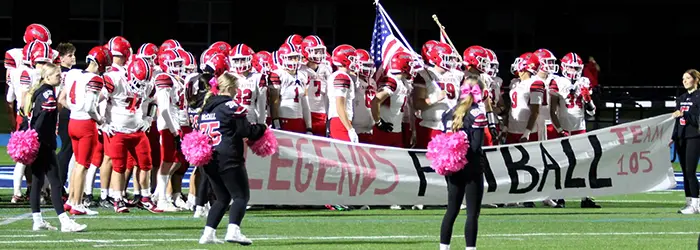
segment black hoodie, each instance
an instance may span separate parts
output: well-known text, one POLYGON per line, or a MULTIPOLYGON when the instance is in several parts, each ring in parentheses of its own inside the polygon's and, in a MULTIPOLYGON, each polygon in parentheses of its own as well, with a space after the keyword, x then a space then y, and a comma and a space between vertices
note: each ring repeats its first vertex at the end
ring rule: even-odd
POLYGON ((210 166, 218 166, 219 171, 244 165, 245 159, 243 154, 244 150, 243 139, 247 138, 252 141, 258 140, 263 134, 268 127, 263 124, 250 124, 246 118, 247 112, 246 108, 237 104, 230 96, 211 96, 202 108, 202 112, 199 116, 197 129, 210 137, 215 150, 210 166))
POLYGON ((55 150, 57 146, 56 139, 56 128, 58 112, 57 111, 57 99, 55 96, 54 87, 47 84, 42 84, 34 93, 32 97, 33 103, 30 119, 30 127, 38 132, 38 138, 42 149, 55 150))

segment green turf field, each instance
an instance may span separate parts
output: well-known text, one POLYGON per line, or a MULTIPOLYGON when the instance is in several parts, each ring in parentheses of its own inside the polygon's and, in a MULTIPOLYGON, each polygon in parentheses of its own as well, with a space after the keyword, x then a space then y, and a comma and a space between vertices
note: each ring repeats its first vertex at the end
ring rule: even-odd
MULTIPOLYGON (((682 192, 656 192, 646 194, 610 197, 598 197, 598 202, 605 207, 601 209, 580 209, 577 202, 570 201, 566 209, 538 208, 533 209, 517 208, 483 209, 480 220, 478 249, 696 249, 700 228, 700 215, 680 215, 675 212, 684 202, 682 192)), ((249 211, 243 224, 243 232, 254 240, 253 248, 269 249, 438 249, 439 231, 444 209, 436 208, 419 211, 398 211, 375 208, 371 210, 358 210, 341 212, 322 210, 255 210, 249 211)), ((28 207, 0 208, 0 249, 75 249, 145 247, 151 249, 222 249, 235 247, 231 244, 219 245, 197 245, 205 220, 192 218, 189 212, 158 214, 132 210, 131 214, 116 214, 112 211, 99 209, 100 216, 78 217, 79 222, 88 224, 88 231, 81 233, 65 233, 44 231, 32 232, 28 207)), ((463 230, 465 217, 462 213, 454 227, 452 249, 464 249, 463 230)), ((59 221, 50 208, 44 208, 45 219, 57 226, 59 221)), ((222 239, 226 229, 227 215, 217 234, 222 239)), ((4 189, 3 200, 10 194, 4 189)))

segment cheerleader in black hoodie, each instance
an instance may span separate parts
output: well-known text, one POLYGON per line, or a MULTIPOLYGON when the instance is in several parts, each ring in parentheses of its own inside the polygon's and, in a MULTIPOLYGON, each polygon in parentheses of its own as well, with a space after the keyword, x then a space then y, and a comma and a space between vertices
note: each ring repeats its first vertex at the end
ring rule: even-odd
POLYGON ((229 203, 233 200, 229 215, 229 223, 225 239, 228 242, 238 243, 244 245, 249 245, 253 242, 240 232, 240 224, 245 214, 250 195, 244 155, 244 139, 257 140, 262 137, 267 127, 263 124, 250 124, 246 118, 247 110, 243 107, 238 105, 231 97, 236 94, 238 79, 231 74, 225 73, 217 78, 217 84, 213 90, 218 91, 218 95, 211 91, 204 98, 201 113, 198 118, 198 129, 209 136, 214 147, 213 159, 203 167, 206 175, 209 180, 217 198, 209 212, 203 234, 199 240, 199 244, 222 243, 215 236, 216 229, 222 218, 229 203))
MULTIPOLYGON (((61 195, 63 185, 59 178, 59 170, 55 152, 57 147, 56 138, 56 126, 58 115, 57 104, 54 87, 60 84, 60 68, 53 64, 47 63, 40 71, 41 77, 40 81, 34 83, 25 98, 24 107, 24 113, 29 115, 29 127, 37 132, 40 145, 36 160, 31 165, 33 181, 31 189, 40 190, 44 183, 45 177, 49 180, 51 191, 51 195, 52 203, 60 221, 61 225, 61 231, 66 232, 76 232, 83 231, 86 227, 86 225, 79 224, 69 218, 63 207, 63 201, 61 195)), ((32 212, 33 222, 33 230, 57 230, 57 228, 52 226, 47 222, 43 220, 40 209, 40 192, 32 192, 30 195, 30 204, 32 212)))
MULTIPOLYGON (((473 95, 467 94, 463 90, 460 96, 460 102, 455 109, 448 111, 443 117, 443 123, 446 130, 454 132, 463 131, 467 134, 469 142, 469 148, 466 156, 468 163, 463 169, 446 177, 448 188, 448 206, 442 222, 440 236, 440 250, 449 250, 454 222, 458 215, 463 200, 466 196, 467 216, 465 227, 466 250, 475 250, 478 227, 478 221, 484 189, 484 179, 481 161, 483 153, 482 148, 484 137, 484 129, 488 124, 485 114, 481 112, 473 95)), ((476 76, 468 76, 465 80, 465 84, 471 88, 478 88, 476 76)))

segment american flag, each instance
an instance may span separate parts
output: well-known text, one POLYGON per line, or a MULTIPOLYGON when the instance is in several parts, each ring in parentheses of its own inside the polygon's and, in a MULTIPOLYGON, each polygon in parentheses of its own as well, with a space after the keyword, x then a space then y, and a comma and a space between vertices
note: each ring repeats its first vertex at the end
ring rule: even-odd
POLYGON ((392 57, 396 52, 405 51, 410 51, 405 44, 402 43, 395 35, 388 23, 387 18, 383 14, 381 10, 382 6, 377 4, 376 16, 372 38, 372 43, 370 48, 370 52, 374 58, 374 63, 377 68, 375 79, 379 79, 380 77, 384 76, 392 57))

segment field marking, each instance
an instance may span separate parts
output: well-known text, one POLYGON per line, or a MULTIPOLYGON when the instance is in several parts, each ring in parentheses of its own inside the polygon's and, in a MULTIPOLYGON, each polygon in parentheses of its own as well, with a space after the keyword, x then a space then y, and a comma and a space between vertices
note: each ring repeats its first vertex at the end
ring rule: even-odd
POLYGON ((41 237, 45 237, 48 235, 40 234, 38 235, 0 235, 0 238, 26 238, 41 237))
POLYGON ((0 226, 5 225, 7 225, 15 222, 29 217, 32 216, 32 213, 27 213, 12 217, 11 217, 0 222, 0 226))
MULTIPOLYGON (((258 241, 274 241, 297 240, 316 240, 320 241, 337 240, 375 240, 398 239, 415 239, 419 238, 426 239, 438 239, 439 235, 384 235, 382 236, 288 236, 251 238, 251 240, 258 241)), ((629 236, 652 235, 695 235, 700 234, 700 232, 602 232, 598 233, 543 233, 501 234, 481 234, 480 237, 527 237, 550 236, 629 236)), ((184 238, 152 239, 145 238, 143 239, 117 239, 107 240, 85 239, 59 240, 44 240, 22 241, 17 240, 7 241, 0 240, 0 244, 45 244, 68 243, 98 243, 107 244, 131 242, 197 242, 199 238, 183 239, 184 238)), ((452 235, 453 238, 465 237, 463 235, 452 235)))
POLYGON ((154 244, 116 244, 118 245, 112 244, 101 244, 97 245, 93 245, 93 247, 97 248, 102 247, 138 247, 147 246, 151 246, 154 244))

